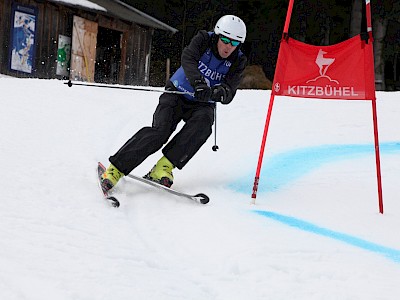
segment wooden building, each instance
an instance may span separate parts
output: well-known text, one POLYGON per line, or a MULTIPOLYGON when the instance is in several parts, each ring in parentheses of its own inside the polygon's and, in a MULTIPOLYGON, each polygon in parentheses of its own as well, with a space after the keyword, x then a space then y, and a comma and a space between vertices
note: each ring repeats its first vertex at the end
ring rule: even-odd
POLYGON ((2 30, 0 37, 0 73, 16 77, 53 78, 78 80, 91 82, 114 83, 134 85, 145 85, 149 84, 150 56, 153 33, 155 29, 165 30, 173 34, 178 30, 118 0, 0 0, 0 26, 2 30))

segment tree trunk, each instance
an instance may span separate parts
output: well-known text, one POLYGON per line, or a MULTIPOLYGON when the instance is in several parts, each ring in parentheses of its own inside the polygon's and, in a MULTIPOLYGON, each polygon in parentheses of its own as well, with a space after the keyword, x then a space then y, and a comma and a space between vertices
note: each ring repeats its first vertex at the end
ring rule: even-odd
POLYGON ((362 12, 362 2, 360 2, 365 0, 353 0, 352 3, 351 23, 350 24, 350 37, 352 37, 358 34, 360 34, 361 30, 362 12))
POLYGON ((374 43, 374 49, 375 71, 375 84, 376 90, 385 90, 385 79, 384 68, 385 62, 383 58, 383 54, 384 40, 386 34, 388 19, 384 19, 379 17, 373 21, 374 43))

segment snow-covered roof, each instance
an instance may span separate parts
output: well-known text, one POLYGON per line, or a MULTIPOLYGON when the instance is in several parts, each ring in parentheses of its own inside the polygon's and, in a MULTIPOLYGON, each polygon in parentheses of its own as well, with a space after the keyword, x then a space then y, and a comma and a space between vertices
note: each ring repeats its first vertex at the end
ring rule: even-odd
POLYGON ((118 18, 131 22, 143 25, 176 33, 178 30, 143 12, 121 1, 117 0, 53 0, 49 0, 49 1, 62 3, 69 6, 79 6, 85 9, 99 11, 118 18))
POLYGON ((90 9, 103 11, 107 11, 105 8, 90 1, 86 0, 51 0, 54 2, 59 2, 73 6, 80 6, 84 8, 88 8, 90 9))

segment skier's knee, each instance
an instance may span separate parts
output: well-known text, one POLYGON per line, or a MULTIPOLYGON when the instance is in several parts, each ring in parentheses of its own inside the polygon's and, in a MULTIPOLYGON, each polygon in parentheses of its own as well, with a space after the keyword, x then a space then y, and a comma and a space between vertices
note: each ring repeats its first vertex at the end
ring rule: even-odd
POLYGON ((169 125, 167 124, 159 124, 159 126, 155 127, 159 134, 159 142, 163 144, 165 144, 168 140, 172 133, 172 131, 169 125))

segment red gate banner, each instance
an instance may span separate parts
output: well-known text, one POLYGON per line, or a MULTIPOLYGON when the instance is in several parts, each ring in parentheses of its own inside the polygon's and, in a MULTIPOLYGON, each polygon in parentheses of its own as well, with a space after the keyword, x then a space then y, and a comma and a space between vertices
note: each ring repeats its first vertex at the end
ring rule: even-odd
POLYGON ((253 188, 252 199, 254 204, 257 193, 262 163, 275 95, 307 98, 330 99, 370 100, 372 104, 374 130, 375 152, 378 192, 379 210, 383 215, 383 203, 380 160, 375 85, 372 28, 370 0, 363 0, 363 13, 365 10, 366 26, 364 33, 337 44, 326 46, 318 46, 306 44, 289 37, 288 33, 294 0, 290 0, 276 66, 273 86, 268 109, 253 188))
POLYGON ((280 49, 274 78, 273 91, 274 95, 309 98, 363 100, 375 100, 374 71, 372 41, 367 42, 361 39, 360 35, 356 36, 338 44, 326 46, 317 46, 306 44, 289 37, 281 41, 280 49))

